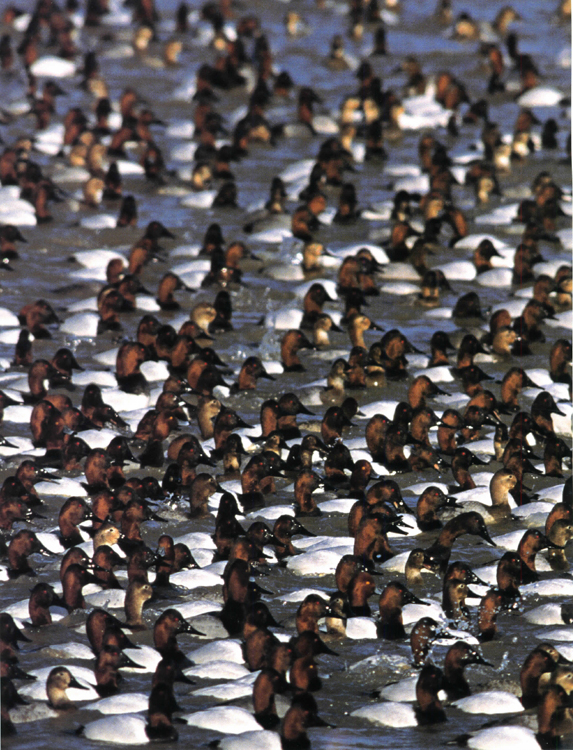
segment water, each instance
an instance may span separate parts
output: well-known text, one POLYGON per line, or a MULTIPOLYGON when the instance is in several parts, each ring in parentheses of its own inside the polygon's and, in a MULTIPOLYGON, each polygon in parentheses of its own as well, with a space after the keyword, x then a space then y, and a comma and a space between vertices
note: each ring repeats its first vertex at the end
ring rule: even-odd
MULTIPOLYGON (((181 208, 178 197, 152 187, 142 178, 124 178, 123 191, 137 198, 139 211, 138 228, 95 232, 76 226, 83 215, 71 199, 51 206, 54 223, 22 230, 29 244, 20 246, 14 274, 3 274, 1 305, 17 313, 25 303, 40 298, 49 300, 63 320, 70 316, 66 308, 77 300, 96 294, 100 285, 85 285, 62 294, 55 291, 69 283, 70 255, 76 250, 100 248, 128 250, 150 220, 159 219, 177 234, 177 241, 163 243, 168 248, 200 242, 209 223, 219 221, 226 241, 243 238, 266 263, 283 255, 279 247, 251 244, 241 232, 246 207, 267 198, 271 178, 295 160, 315 157, 323 138, 280 140, 276 147, 253 145, 248 158, 231 166, 237 180, 240 210, 200 210, 181 208)), ((405 674, 396 664, 410 661, 408 644, 348 640, 334 646, 340 655, 319 658, 324 687, 317 695, 320 714, 338 728, 311 732, 314 750, 377 747, 439 748, 462 732, 480 727, 489 717, 464 715, 448 707, 448 724, 434 728, 393 730, 368 725, 347 715, 368 701, 369 691, 405 674)), ((348 22, 344 3, 319 11, 312 2, 253 2, 237 9, 237 15, 256 13, 271 45, 276 69, 289 71, 296 85, 312 85, 322 97, 321 114, 335 110, 358 85, 352 71, 333 74, 323 65, 333 34, 344 34, 346 51, 359 60, 369 52, 373 29, 367 28, 362 43, 346 37, 348 22), (286 36, 281 20, 287 9, 297 9, 308 23, 309 35, 293 39, 286 36)), ((400 92, 406 77, 395 70, 406 54, 416 54, 426 75, 449 69, 464 82, 473 101, 485 96, 486 75, 477 44, 452 41, 431 17, 436 0, 404 0, 402 13, 387 30, 389 56, 370 59, 385 87, 400 92)), ((114 101, 127 85, 136 88, 163 121, 192 118, 194 106, 173 96, 178 86, 192 79, 200 63, 215 60, 215 53, 187 38, 179 68, 158 69, 135 57, 119 60, 112 55, 119 43, 130 43, 130 26, 79 31, 78 48, 97 49, 102 72, 114 101)), ((215 347, 225 361, 236 367, 250 354, 260 353, 266 358, 278 358, 280 337, 255 323, 262 314, 296 302, 290 282, 273 280, 255 262, 245 266, 244 286, 231 290, 236 331, 216 337, 215 347)), ((522 52, 531 54, 543 76, 543 83, 569 93, 570 71, 558 62, 570 46, 569 27, 555 23, 552 1, 523 0, 518 9, 525 20, 516 26, 522 52)), ((470 667, 469 680, 475 693, 494 678, 516 678, 526 654, 538 643, 538 628, 511 613, 499 617, 499 639, 482 647, 485 658, 497 668, 470 667)), ((387 330, 398 326, 424 352, 434 329, 453 330, 452 322, 428 319, 412 298, 384 294, 370 300, 369 315, 387 330)), ((326 375, 332 354, 302 353, 307 375, 283 374, 276 382, 260 381, 254 394, 233 396, 226 402, 250 423, 257 423, 260 404, 278 391, 304 390, 304 384, 326 375)), ((562 147, 556 154, 541 152, 513 165, 511 174, 500 178, 504 196, 491 204, 516 202, 526 194, 534 176, 547 169, 559 185, 570 186, 570 168, 562 147)), ((81 709, 55 720, 20 726, 9 747, 75 749, 79 741, 70 731, 100 715, 81 709)), ((34 342, 34 356, 50 358, 60 346, 70 346, 82 367, 102 369, 92 357, 118 344, 114 336, 77 340, 54 329, 52 340, 34 342)), ((333 591, 334 577, 300 579, 282 569, 273 571, 263 584, 276 595, 267 599, 275 617, 288 624, 297 605, 281 603, 281 596, 303 586, 333 591)), ((30 634, 33 643, 22 646, 20 664, 27 670, 60 662, 41 649, 73 639, 85 644, 85 637, 59 624, 30 634)), ((347 176, 356 186, 360 207, 392 198, 391 179, 382 166, 365 163, 347 176)), ((361 222, 351 227, 322 227, 317 238, 327 246, 381 237, 389 226, 388 222, 361 222)), ((549 348, 557 338, 569 335, 566 329, 544 327, 547 343, 537 344, 528 360, 484 364, 485 370, 499 381, 509 366, 547 367, 549 348)), ((144 525, 144 538, 153 547, 163 530, 177 537, 191 530, 212 531, 213 521, 188 521, 183 506, 171 512, 167 529, 154 522, 144 525)), ((2 583, 2 598, 5 605, 24 598, 36 580, 56 581, 59 560, 35 559, 39 577, 2 583)), ((387 144, 389 166, 417 164, 418 132, 405 132, 402 139, 387 144)), ((497 560, 501 553, 479 541, 465 539, 454 547, 454 559, 467 559, 474 567, 497 560)), ((493 96, 489 114, 504 134, 512 132, 518 109, 512 94, 493 96)), ((72 106, 90 107, 91 101, 74 80, 62 81, 68 95, 57 100, 57 120, 72 106)), ((340 515, 304 521, 316 533, 347 536, 346 520, 340 515)), ((479 140, 480 127, 464 126, 457 141, 440 129, 436 136, 455 153, 479 140)), ((243 89, 222 93, 217 108, 232 123, 234 112, 247 101, 243 89)), ((486 0, 473 6, 454 4, 454 14, 467 10, 481 20, 492 21, 501 3, 486 0)), ((212 700, 193 696, 189 687, 176 685, 177 698, 186 713, 214 705, 212 700)), ((5 143, 12 143, 19 134, 33 134, 33 118, 24 116, 1 128, 5 143)), ((356 394, 361 404, 378 399, 404 399, 405 385, 391 383, 385 390, 356 394)), ((216 734, 180 725, 180 745, 203 747, 216 734)), ((491 207, 476 209, 472 189, 456 185, 453 200, 466 211, 469 219, 491 207)), ((566 109, 554 107, 534 110, 541 121, 553 116, 560 126, 561 145, 570 126, 566 109)), ((436 533, 391 541, 396 553, 432 543, 436 533)), ((141 280, 153 293, 168 266, 153 263, 145 268, 141 280)), ((178 142, 156 126, 153 132, 171 170, 182 165, 169 160, 169 152, 178 142)), ((121 691, 148 691, 150 675, 127 674, 121 691)), ((215 290, 177 294, 185 311, 201 300, 213 301, 215 290)), ((450 473, 439 477, 432 473, 396 477, 402 489, 420 480, 452 482, 450 473)), ((482 287, 477 290, 485 308, 504 300, 508 290, 482 287)), ((275 123, 295 118, 295 98, 275 111, 269 107, 269 119, 275 123)), ((475 288, 473 283, 455 281, 452 292, 443 294, 443 305, 451 306, 460 295, 475 288)), ((142 311, 122 315, 123 337, 133 339, 142 311)), ((47 519, 37 527, 54 527, 61 498, 47 498, 47 519)), ((22 79, 4 76, 5 99, 19 97, 22 79)), ((270 504, 291 502, 286 480, 279 480, 270 504)), ((568 252, 541 242, 543 258, 568 260, 568 252)), ((494 227, 497 237, 515 245, 519 239, 513 227, 494 227)), ((46 173, 55 175, 59 159, 33 154, 46 173)), ((159 43, 150 45, 149 57, 159 56, 170 29, 160 26, 159 43)), ((557 480, 530 476, 526 481, 535 491, 556 484, 557 480)), ((332 350, 350 350, 346 333, 331 335, 332 350)), ((27 426, 4 423, 4 435, 28 435, 27 426)), ((164 21, 171 20, 176 2, 157 4, 164 21)), ((446 246, 429 264, 445 263, 456 256, 446 246)), ((6 460, 0 471, 0 478, 10 475, 21 459, 6 460)), ((439 580, 428 577, 427 595, 440 598, 439 580)), ((356 419, 348 438, 363 437, 365 422, 356 419)), ((203 640, 180 636, 181 647, 189 651, 203 640)), ((188 598, 219 597, 219 590, 194 591, 188 598)), ((0 344, 0 358, 12 359, 14 345, 0 344)), ((86 615, 74 613, 65 625, 81 627, 86 615)), ((512 530, 516 524, 510 521, 495 527, 495 534, 512 530)), ((433 658, 441 666, 446 648, 436 647, 433 658)), ((150 631, 134 636, 138 643, 151 643, 150 631)), ((542 601, 530 596, 524 608, 536 607, 542 601)), ((149 608, 146 615, 151 624, 160 610, 149 608)), ((325 311, 340 311, 339 302, 326 304, 325 311)), ((337 205, 337 193, 329 192, 329 205, 337 205)), ((158 312, 159 320, 168 323, 171 315, 158 312)), ((368 346, 380 334, 366 333, 368 346)), ((97 744, 81 740, 81 747, 95 748, 97 744)), ((532 399, 524 395, 520 401, 527 407, 532 399)), ((335 272, 325 270, 324 277, 335 279, 335 272)), ((169 176, 168 185, 178 185, 177 178, 169 176)), ((81 390, 70 395, 78 403, 81 390)), ((81 185, 69 184, 70 194, 81 185)), ((380 586, 394 577, 386 574, 380 586)), ((198 688, 211 682, 198 680, 198 688)))

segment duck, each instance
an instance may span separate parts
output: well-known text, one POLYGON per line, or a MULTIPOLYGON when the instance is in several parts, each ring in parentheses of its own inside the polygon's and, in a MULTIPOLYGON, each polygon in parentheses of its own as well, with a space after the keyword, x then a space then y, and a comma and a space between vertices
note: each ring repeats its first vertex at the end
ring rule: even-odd
POLYGON ((377 628, 379 637, 391 640, 402 639, 406 637, 402 619, 402 607, 408 603, 427 604, 411 593, 400 581, 395 581, 387 585, 380 596, 379 606, 380 618, 377 628))
POLYGON ((416 686, 416 692, 417 706, 412 706, 390 701, 375 704, 357 709, 350 714, 367 720, 376 724, 398 728, 421 726, 446 722, 446 715, 437 694, 442 688, 444 679, 442 671, 434 665, 428 664, 422 667, 416 686))
POLYGON ((521 700, 515 695, 502 690, 486 691, 459 700, 455 703, 462 711, 473 713, 495 713, 499 714, 510 713, 520 713, 526 709, 538 706, 541 700, 539 689, 540 678, 545 674, 553 672, 557 667, 558 662, 561 658, 555 648, 549 644, 542 643, 533 650, 525 660, 520 673, 520 679, 522 695, 521 700))
POLYGON ((95 691, 86 685, 81 683, 67 667, 60 666, 46 670, 47 678, 44 687, 40 686, 40 690, 35 689, 34 693, 39 693, 43 690, 47 698, 47 706, 36 705, 21 709, 18 718, 12 713, 12 719, 18 721, 36 721, 41 719, 57 717, 59 712, 75 710, 77 708, 66 692, 71 689, 76 700, 88 700, 96 695, 95 691))
POLYGON ((178 733, 171 723, 172 713, 178 709, 171 687, 163 683, 159 683, 152 688, 149 698, 148 719, 132 714, 125 714, 107 717, 91 722, 80 729, 80 735, 88 739, 116 743, 118 736, 122 736, 130 744, 145 744, 154 740, 172 741, 178 739, 178 733))
POLYGON ((40 553, 50 555, 50 551, 46 548, 36 536, 35 533, 28 530, 21 530, 12 537, 8 546, 8 577, 14 579, 22 575, 35 576, 36 574, 30 565, 28 559, 28 555, 40 552, 40 553))
POLYGON ((497 523, 510 515, 514 505, 514 501, 510 493, 517 486, 518 478, 510 469, 502 468, 493 475, 487 489, 478 487, 455 495, 455 502, 465 509, 470 509, 479 513, 490 523, 497 523))
MULTIPOLYGON (((463 671, 467 665, 476 664, 491 666, 475 648, 466 642, 457 640, 448 650, 444 660, 444 676, 443 693, 447 694, 447 700, 452 701, 471 694, 470 688, 463 671)), ((382 697, 390 701, 407 702, 416 701, 416 686, 418 675, 409 678, 405 678, 398 682, 390 683, 381 689, 375 691, 376 697, 382 697)), ((426 620, 431 618, 422 618, 426 620)))
POLYGON ((246 750, 250 748, 254 750, 279 750, 283 748, 308 747, 310 743, 306 730, 312 727, 328 727, 332 726, 318 716, 318 707, 311 693, 303 692, 294 697, 282 723, 280 734, 267 730, 263 730, 246 732, 236 737, 226 737, 218 743, 222 750, 246 750))
POLYGON ((479 536, 493 546, 497 546, 490 536, 482 516, 474 511, 470 511, 461 514, 447 522, 443 528, 436 542, 425 551, 440 563, 440 571, 445 573, 451 553, 453 543, 458 537, 466 533, 479 536))
POLYGON ((422 548, 414 548, 409 554, 405 566, 405 575, 408 586, 419 586, 423 585, 422 572, 427 571, 435 572, 435 566, 434 561, 422 548))

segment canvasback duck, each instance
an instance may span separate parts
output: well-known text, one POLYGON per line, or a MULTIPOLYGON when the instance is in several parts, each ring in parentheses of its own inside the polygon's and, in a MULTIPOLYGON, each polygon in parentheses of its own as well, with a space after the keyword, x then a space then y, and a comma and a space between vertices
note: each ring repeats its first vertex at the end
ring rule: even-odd
POLYGON ((439 509, 449 506, 455 505, 456 498, 447 496, 439 487, 431 486, 425 489, 418 499, 416 507, 416 520, 419 528, 423 531, 429 531, 443 527, 438 513, 439 509))
POLYGON ((9 561, 8 574, 9 578, 16 578, 22 575, 36 576, 36 574, 30 565, 28 559, 28 555, 40 552, 49 555, 52 553, 40 542, 35 533, 28 530, 21 530, 12 537, 8 546, 8 563, 9 561))
POLYGON ((109 716, 89 723, 81 729, 81 735, 88 739, 116 743, 118 735, 128 738, 128 744, 144 744, 150 741, 172 741, 178 739, 178 734, 171 721, 173 712, 180 709, 174 698, 172 687, 163 683, 159 683, 152 688, 149 698, 147 722, 143 717, 133 714, 125 714, 114 716, 109 716))
POLYGON ((429 664, 422 667, 416 687, 416 694, 417 706, 412 706, 390 701, 363 707, 352 712, 353 716, 366 719, 374 723, 392 727, 405 727, 422 726, 439 723, 446 721, 446 715, 437 694, 442 688, 444 680, 442 671, 433 665, 429 664))
POLYGON ((311 349, 314 347, 301 330, 292 329, 285 334, 281 343, 281 356, 283 367, 285 372, 302 372, 305 370, 297 354, 300 349, 311 349))
POLYGON ((496 625, 497 616, 502 610, 506 604, 506 599, 501 591, 494 589, 490 589, 485 596, 481 599, 478 614, 478 639, 482 642, 493 640, 496 636, 497 632, 497 623, 496 625))
POLYGON ((98 582, 94 575, 81 565, 74 563, 67 567, 62 580, 63 594, 63 599, 68 610, 71 612, 76 609, 85 609, 86 603, 82 593, 82 588, 90 582, 96 583, 98 582))
POLYGON ((461 621, 470 621, 469 609, 465 606, 465 600, 467 596, 475 596, 466 583, 455 579, 450 579, 444 583, 442 603, 443 611, 447 617, 457 623, 461 621))
POLYGON ((536 529, 528 529, 523 535, 518 545, 517 552, 521 560, 521 580, 523 584, 532 583, 540 579, 536 569, 535 560, 537 553, 541 550, 547 548, 558 548, 558 546, 549 540, 543 533, 536 529))
POLYGON ((426 660, 434 641, 445 636, 445 634, 440 624, 430 617, 421 617, 414 626, 410 635, 410 647, 412 650, 412 655, 414 666, 421 667, 426 660))
POLYGON ((427 570, 435 573, 436 566, 434 560, 422 548, 414 548, 410 553, 406 562, 405 569, 406 583, 410 586, 419 586, 423 585, 422 571, 427 570))
POLYGON ((403 624, 402 615, 402 607, 408 603, 427 604, 411 593, 400 581, 395 581, 387 585, 380 596, 379 605, 380 618, 377 627, 379 637, 391 640, 404 639, 406 635, 403 624))
POLYGON ((425 551, 439 562, 441 572, 445 573, 452 549, 453 544, 458 537, 464 534, 476 535, 480 537, 490 544, 496 546, 490 536, 484 521, 482 517, 477 513, 472 511, 461 514, 447 522, 435 543, 425 551))
POLYGON ((395 555, 389 544, 387 534, 390 530, 399 534, 407 534, 401 526, 398 518, 393 517, 379 513, 374 513, 361 519, 356 533, 354 547, 354 554, 362 556, 366 563, 384 562, 395 555))
POLYGON ((310 593, 304 600, 299 607, 296 614, 296 629, 299 634, 307 630, 311 630, 317 634, 319 633, 318 626, 318 620, 326 616, 329 611, 327 601, 316 595, 310 593))
POLYGON ((48 706, 59 711, 63 711, 74 710, 76 707, 66 694, 66 690, 70 688, 74 688, 82 690, 87 690, 86 686, 82 685, 72 674, 66 667, 55 667, 49 673, 46 684, 46 691, 48 699, 48 706))
POLYGON ((160 616, 155 623, 153 633, 154 645, 157 651, 164 657, 168 655, 173 657, 180 663, 190 666, 187 659, 179 649, 176 639, 176 635, 182 633, 196 634, 201 635, 176 609, 167 609, 160 616))
MULTIPOLYGON (((309 52, 259 2, 256 15, 234 18, 230 0, 191 10, 182 2, 174 18, 150 0, 122 9, 117 2, 89 0, 85 14, 40 2, 34 13, 5 10, 5 30, 12 41, 0 40, 0 63, 6 63, 3 139, 0 157, 0 224, 31 228, 28 245, 0 227, 0 258, 19 252, 2 278, 0 375, 4 392, 17 404, 0 397, 7 442, 0 438, 0 453, 6 460, 0 493, 0 526, 11 532, 0 546, 16 554, 28 528, 53 554, 43 566, 39 557, 20 555, 2 566, 0 578, 8 579, 8 566, 24 575, 4 582, 5 611, 27 620, 30 600, 19 601, 29 567, 52 582, 48 574, 56 557, 63 579, 77 564, 100 582, 73 580, 65 588, 81 588, 87 616, 32 601, 38 619, 53 622, 40 637, 50 649, 15 651, 23 664, 48 665, 50 657, 87 658, 81 627, 72 644, 56 644, 68 618, 85 622, 92 608, 123 609, 126 624, 150 629, 135 638, 144 648, 128 652, 152 671, 162 655, 150 646, 154 621, 168 604, 210 636, 230 637, 196 650, 197 664, 185 670, 207 682, 185 703, 185 713, 207 709, 240 694, 257 710, 254 671, 277 669, 261 678, 261 712, 274 732, 244 713, 220 705, 210 720, 249 729, 242 738, 212 731, 237 750, 329 743, 306 728, 299 708, 283 731, 278 717, 290 705, 278 695, 291 665, 286 642, 295 630, 295 612, 308 595, 328 600, 329 583, 348 592, 332 597, 326 627, 341 635, 349 667, 343 679, 352 688, 364 670, 403 671, 411 659, 407 644, 380 648, 375 620, 367 616, 379 561, 429 605, 406 604, 401 625, 433 644, 419 616, 445 624, 438 580, 424 574, 444 567, 456 550, 488 585, 474 584, 460 562, 446 572, 448 590, 466 585, 481 596, 467 601, 471 629, 453 639, 508 655, 499 668, 517 677, 529 639, 557 641, 565 656, 571 584, 566 575, 571 503, 569 476, 570 348, 563 343, 571 314, 569 147, 558 108, 567 89, 567 2, 551 16, 529 2, 541 32, 556 42, 538 58, 531 47, 522 53, 507 21, 473 10, 478 45, 460 41, 424 11, 431 22, 422 37, 414 15, 398 0, 354 2, 347 15, 328 13, 328 1, 319 0, 307 19, 314 28, 318 63, 296 89, 277 59, 309 62, 309 52), (400 75, 387 91, 375 68, 382 61, 343 55, 350 72, 323 76, 342 66, 338 39, 330 67, 323 64, 334 35, 371 33, 374 58, 406 39, 400 75), (52 84, 31 75, 19 81, 11 48, 18 42, 26 71, 44 53, 43 42, 80 69, 80 86, 66 107, 52 84), (517 547, 527 529, 542 531, 555 546, 535 557, 540 581, 524 583, 517 547), (300 328, 315 348, 293 353, 308 372, 286 372, 280 362, 281 337, 300 328), (38 403, 23 404, 28 371, 39 358, 52 364, 59 374, 40 383, 38 403), (167 121, 165 129, 120 75, 153 67, 153 76, 140 75, 143 94, 167 121), (118 389, 118 360, 134 353, 126 386, 141 394, 118 389), (265 213, 232 214, 238 195, 259 202, 265 213), (176 120, 170 100, 192 102, 191 121, 176 120), (499 514, 499 554, 482 537, 499 514), (174 303, 184 304, 187 291, 174 289, 179 280, 199 291, 180 316, 174 303), (296 487, 300 472, 315 472, 326 486, 296 487), (276 381, 241 367, 254 354, 276 381), (181 242, 166 241, 162 222, 182 227, 181 242), (496 466, 473 468, 459 453, 461 448, 496 466), (19 275, 27 264, 34 295, 22 295, 19 275), (55 467, 58 479, 35 484, 40 467, 55 467), (81 546, 66 552, 56 520, 63 505, 62 534, 81 546), (72 284, 65 281, 70 242, 76 246, 72 284), (552 596, 532 621, 531 596, 552 596), (375 475, 415 471, 416 479, 397 477, 393 486, 375 475), (186 65, 175 66, 179 45, 191 27, 193 44, 180 47, 186 65), (396 531, 429 535, 423 543, 393 537, 396 531), (175 540, 165 533, 161 515, 181 527, 175 540), (231 427, 231 411, 260 428, 231 427), (77 48, 87 38, 95 49, 78 63, 77 48), (127 576, 107 547, 129 556, 127 576), (96 518, 64 502, 82 497, 96 518), (344 425, 325 411, 332 405, 354 424, 344 425), (369 333, 383 310, 387 333, 369 333), (427 393, 421 375, 450 394, 427 393), (322 516, 295 517, 299 502, 322 516), (460 523, 484 540, 459 539, 460 523), (202 586, 208 599, 192 599, 183 592, 202 586), (83 425, 75 410, 80 404, 93 413, 83 425), (83 107, 83 95, 95 97, 92 116, 83 107), (288 619, 277 627, 270 615, 285 610, 288 619), (479 510, 486 530, 464 514, 479 510), (473 72, 482 66, 486 99, 473 72), (37 468, 16 468, 24 458, 33 458, 37 468), (302 418, 299 404, 322 412, 302 418), (83 372, 58 350, 67 347, 83 372), (336 333, 341 314, 349 334, 336 333), (539 85, 541 65, 552 80, 539 85), (542 119, 537 104, 553 103, 542 119)), ((148 743, 146 724, 174 726, 191 745, 204 742, 205 731, 191 723, 178 728, 171 708, 150 707, 148 693, 111 696, 92 710, 123 710, 101 739, 148 743)), ((116 692, 119 625, 105 626, 97 649, 102 687, 116 692)), ((557 692, 539 719, 544 744, 569 737, 561 732, 568 707, 557 692)), ((301 687, 318 675, 337 712, 342 702, 330 668, 296 665, 301 687)), ((369 742, 396 744, 396 730, 369 725, 369 742)), ((362 719, 341 717, 346 745, 351 745, 362 719)), ((548 669, 535 687, 557 684, 564 674, 548 669)), ((439 2, 442 19, 455 24, 454 2, 439 2)), ((483 665, 465 675, 472 689, 487 675, 483 665)), ((57 726, 51 722, 36 743, 48 747, 57 726)), ((18 685, 9 652, 1 673, 18 685)), ((463 599, 443 602, 458 621, 463 599)), ((478 701, 491 713, 508 699, 478 701)), ((467 717, 462 732, 479 727, 481 716, 467 717)), ((425 738, 438 745, 444 732, 438 725, 425 738)), ((25 715, 17 706, 8 710, 15 724, 25 715)), ((289 29, 300 31, 300 18, 290 15, 289 29)), ((67 596, 67 606, 82 605, 80 597, 67 596)), ((323 618, 307 616, 313 631, 323 618)), ((166 672, 154 682, 173 684, 166 672)))
POLYGON ((56 594, 52 586, 46 583, 37 583, 30 593, 29 610, 30 620, 33 627, 41 627, 52 624, 52 615, 50 611, 50 607, 55 606, 62 606, 66 603, 56 594))
POLYGON ((291 686, 296 693, 310 691, 314 692, 321 689, 322 682, 318 674, 318 669, 313 657, 323 654, 337 655, 320 638, 317 634, 310 630, 306 630, 290 640, 290 647, 292 651, 292 663, 289 678, 291 686))

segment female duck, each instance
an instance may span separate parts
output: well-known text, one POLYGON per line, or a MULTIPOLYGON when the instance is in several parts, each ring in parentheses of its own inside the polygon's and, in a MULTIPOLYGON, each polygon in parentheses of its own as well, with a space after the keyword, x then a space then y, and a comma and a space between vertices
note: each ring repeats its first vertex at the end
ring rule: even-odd
POLYGON ((510 496, 511 491, 516 487, 518 480, 514 472, 503 467, 494 474, 486 491, 479 487, 455 498, 457 503, 462 503, 464 508, 480 513, 488 523, 495 523, 509 517, 513 504, 513 500, 510 496), (491 500, 491 505, 488 504, 487 500, 491 500))
MULTIPOLYGON (((57 716, 60 711, 75 711, 76 707, 65 692, 70 688, 86 691, 86 698, 92 697, 96 694, 87 687, 79 682, 66 667, 61 666, 53 668, 49 673, 46 682, 45 689, 48 700, 47 706, 43 705, 29 706, 21 709, 19 718, 13 715, 14 721, 34 721, 57 716)), ((33 693, 38 691, 35 685, 33 693)))

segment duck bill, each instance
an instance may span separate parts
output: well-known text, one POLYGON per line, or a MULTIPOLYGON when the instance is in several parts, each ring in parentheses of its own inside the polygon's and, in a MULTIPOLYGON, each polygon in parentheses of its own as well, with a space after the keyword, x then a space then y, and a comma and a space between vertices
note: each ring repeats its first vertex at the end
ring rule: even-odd
POLYGON ((16 636, 16 644, 14 644, 18 650, 17 641, 30 643, 33 641, 32 640, 23 634, 21 630, 16 627, 15 626, 16 636))
POLYGON ((487 661, 480 655, 478 653, 475 663, 478 664, 491 667, 491 668, 495 668, 494 665, 487 661))
POLYGON ((450 633, 446 630, 440 628, 436 630, 434 636, 430 639, 433 641, 440 639, 457 640, 458 636, 450 633))
MULTIPOLYGON (((142 647, 134 643, 124 634, 124 637, 122 641, 122 645, 121 648, 124 649, 128 648, 140 650, 141 648, 142 647)), ((118 622, 118 623, 120 627, 124 624, 119 621, 118 622)))
POLYGON ((273 616, 269 613, 269 616, 267 622, 268 622, 268 626, 278 627, 282 627, 281 623, 276 621, 273 616))
POLYGON ((406 590, 403 595, 403 599, 405 603, 411 603, 423 605, 430 606, 429 603, 422 600, 411 592, 406 590))
POLYGON ((484 528, 479 534, 480 538, 481 537, 490 544, 495 547, 497 547, 496 543, 492 540, 487 529, 484 528))
POLYGON ((474 573, 471 570, 468 576, 468 581, 477 585, 485 586, 489 585, 481 579, 474 573))
POLYGON ((54 594, 51 605, 49 606, 57 606, 66 609, 67 607, 66 603, 64 599, 58 595, 54 594))
POLYGON ((195 685, 197 683, 196 682, 192 680, 186 675, 182 672, 181 672, 175 677, 175 681, 191 685, 195 685))
POLYGON ((186 633, 194 635, 204 636, 205 634, 199 631, 195 628, 186 620, 182 622, 180 627, 177 632, 180 633, 186 633))
POLYGON ((304 527, 298 521, 297 523, 296 530, 292 533, 294 533, 305 536, 312 537, 316 537, 316 534, 310 531, 304 527))
POLYGON ((488 465, 488 462, 481 459, 474 454, 472 454, 472 464, 477 465, 488 465))
POLYGON ((439 572, 439 562, 433 559, 432 557, 425 554, 422 565, 423 568, 435 573, 439 572))
POLYGON ((405 528, 409 529, 411 527, 403 523, 399 520, 393 522, 387 527, 387 531, 391 531, 398 534, 407 536, 408 532, 404 530, 405 528))
POLYGON ((129 667, 135 669, 147 669, 144 665, 139 664, 134 661, 124 652, 122 652, 120 658, 118 665, 120 667, 129 667))
MULTIPOLYGON (((385 572, 381 571, 375 570, 373 565, 372 564, 371 568, 365 567, 364 570, 368 572, 370 575, 375 576, 383 576, 385 572)), ((381 590, 380 592, 377 593, 381 593, 381 590)))
MULTIPOLYGON (((450 396, 451 394, 436 386, 435 394, 431 394, 434 395, 443 395, 450 396)), ((415 349, 414 351, 417 353, 423 353, 415 349)))
POLYGON ((69 683, 68 687, 71 687, 83 690, 89 690, 89 687, 80 684, 76 678, 72 676, 69 683))
POLYGON ((107 424, 123 429, 127 429, 128 427, 127 423, 114 411, 113 413, 109 414, 106 420, 107 424))
MULTIPOLYGON (((413 353, 422 354, 424 353, 416 347, 409 341, 407 342, 408 346, 409 353, 413 353)), ((437 392, 440 392, 438 388, 437 392)))
POLYGON ((298 409, 298 413, 303 414, 305 414, 311 416, 315 416, 315 413, 306 408, 303 404, 300 404, 299 408, 298 409))
POLYGON ((257 593, 264 595, 274 596, 274 592, 265 589, 259 585, 257 584, 253 584, 253 586, 257 593))
POLYGON ((537 384, 533 382, 531 378, 526 374, 525 375, 524 380, 524 384, 528 387, 539 388, 543 391, 543 388, 537 384))
POLYGON ((54 554, 52 551, 47 548, 40 542, 39 541, 39 545, 36 551, 43 555, 44 556, 53 556, 54 554))
POLYGON ((41 481, 45 481, 51 483, 58 483, 61 478, 57 475, 51 473, 43 469, 36 469, 36 479, 34 483, 41 481))
POLYGON ((370 330, 372 330, 380 332, 384 332, 384 329, 378 324, 373 321, 370 321, 369 331, 370 330))

